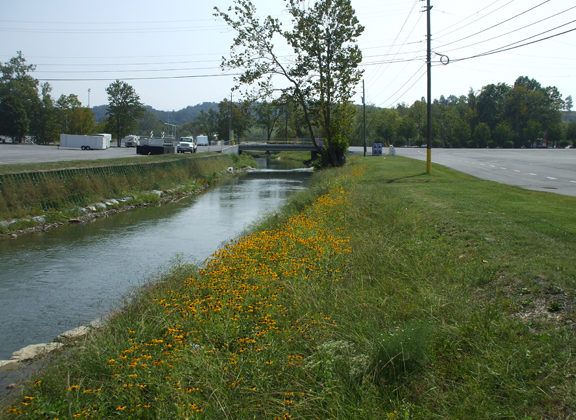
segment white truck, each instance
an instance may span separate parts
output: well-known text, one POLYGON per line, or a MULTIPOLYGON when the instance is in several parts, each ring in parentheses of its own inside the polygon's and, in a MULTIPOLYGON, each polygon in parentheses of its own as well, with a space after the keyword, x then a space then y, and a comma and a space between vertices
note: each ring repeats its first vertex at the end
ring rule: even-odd
POLYGON ((111 139, 111 134, 84 135, 64 134, 60 134, 60 148, 79 148, 83 150, 104 150, 110 147, 111 139))
POLYGON ((207 146, 209 145, 208 136, 204 135, 198 135, 196 138, 196 144, 199 146, 207 146))

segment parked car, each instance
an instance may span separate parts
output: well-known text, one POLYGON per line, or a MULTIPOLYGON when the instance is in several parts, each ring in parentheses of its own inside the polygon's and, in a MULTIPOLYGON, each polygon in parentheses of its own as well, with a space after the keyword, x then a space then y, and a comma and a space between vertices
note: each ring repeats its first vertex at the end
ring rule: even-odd
POLYGON ((180 141, 177 146, 177 152, 180 153, 184 153, 188 152, 191 153, 195 153, 197 148, 197 146, 195 142, 187 141, 180 141))

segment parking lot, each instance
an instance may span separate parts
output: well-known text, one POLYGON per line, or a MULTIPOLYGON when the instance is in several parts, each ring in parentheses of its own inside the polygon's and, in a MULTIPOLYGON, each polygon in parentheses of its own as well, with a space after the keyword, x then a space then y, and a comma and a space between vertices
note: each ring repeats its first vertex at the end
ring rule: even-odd
POLYGON ((13 144, 0 144, 0 164, 14 164, 29 163, 50 162, 80 160, 108 159, 132 157, 138 157, 135 148, 120 148, 114 147, 104 150, 61 149, 57 146, 53 145, 13 144))

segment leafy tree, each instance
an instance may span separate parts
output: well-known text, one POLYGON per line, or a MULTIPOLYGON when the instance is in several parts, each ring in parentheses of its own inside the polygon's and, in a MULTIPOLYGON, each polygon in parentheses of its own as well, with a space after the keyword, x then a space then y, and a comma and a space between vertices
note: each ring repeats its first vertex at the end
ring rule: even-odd
POLYGON ((565 102, 565 110, 569 112, 571 112, 573 105, 573 99, 571 95, 570 95, 566 97, 565 102))
POLYGON ((477 109, 478 121, 486 123, 492 131, 497 125, 504 117, 506 98, 512 88, 503 82, 498 84, 491 84, 483 87, 477 98, 477 109))
POLYGON ((76 134, 94 134, 96 126, 94 115, 90 109, 85 107, 75 108, 71 114, 70 131, 76 134))
POLYGON ((30 127, 30 121, 24 103, 19 96, 13 92, 9 92, 4 94, 0 103, 0 133, 10 137, 16 142, 21 142, 24 138, 30 127))
POLYGON ((493 138, 495 142, 497 147, 504 147, 508 148, 513 146, 516 140, 516 134, 510 125, 507 121, 500 121, 496 126, 493 132, 493 138))
POLYGON ((218 126, 219 118, 218 113, 213 109, 208 109, 207 111, 203 110, 200 113, 195 122, 195 130, 196 134, 206 134, 211 138, 218 133, 219 129, 219 124, 218 126))
POLYGON ((473 137, 475 143, 475 147, 484 148, 491 144, 492 141, 490 128, 488 124, 481 122, 476 126, 474 130, 473 137))
POLYGON ((505 119, 510 122, 511 126, 517 135, 516 147, 524 146, 529 147, 539 138, 547 137, 550 129, 556 131, 555 127, 559 125, 561 120, 560 111, 564 105, 558 90, 554 87, 543 88, 536 80, 522 76, 517 79, 512 89, 507 96, 505 108, 505 119))
POLYGON ((72 121, 74 112, 81 107, 81 103, 77 95, 73 94, 68 95, 61 95, 56 102, 56 108, 58 111, 61 129, 64 133, 81 134, 85 133, 78 133, 71 129, 72 121))
POLYGON ((228 141, 236 140, 238 142, 241 140, 251 123, 250 104, 247 100, 240 103, 231 102, 227 99, 223 99, 219 104, 218 133, 220 139, 228 139, 228 141), (230 128, 233 132, 230 133, 230 128), (232 138, 229 137, 232 134, 232 138))
POLYGON ((120 147, 122 138, 133 130, 138 120, 144 113, 144 107, 134 88, 125 82, 117 80, 109 85, 106 90, 109 102, 107 113, 108 117, 109 126, 116 134, 118 148, 120 147))
POLYGON ((137 134, 144 135, 148 135, 152 132, 161 133, 165 128, 165 126, 155 113, 154 113, 152 108, 148 106, 144 110, 142 114, 137 123, 137 134))
POLYGON ((47 82, 41 85, 41 105, 39 114, 32 125, 35 139, 37 144, 46 144, 55 142, 58 140, 60 129, 58 122, 58 117, 53 98, 51 96, 51 87, 47 82))
POLYGON ((397 144, 398 136, 398 131, 401 123, 401 119, 397 111, 393 109, 383 109, 378 112, 377 116, 378 120, 376 122, 376 139, 380 142, 388 144, 397 144))
POLYGON ((355 41, 365 29, 359 23, 349 0, 319 0, 304 8, 299 0, 285 0, 286 8, 292 19, 292 27, 284 31, 280 21, 270 15, 261 21, 256 15, 256 9, 251 0, 235 0, 235 8, 229 7, 227 13, 216 8, 216 15, 221 17, 237 34, 231 47, 230 58, 223 60, 223 68, 241 69, 242 73, 237 79, 238 84, 255 86, 256 95, 262 98, 270 97, 275 90, 274 78, 280 76, 288 85, 279 89, 285 97, 294 97, 301 107, 310 137, 315 141, 314 122, 319 121, 324 139, 324 162, 333 165, 343 164, 347 144, 345 134, 339 131, 342 127, 334 117, 334 113, 349 113, 338 107, 346 104, 351 98, 362 74, 358 67, 363 57, 355 41), (276 41, 291 48, 295 58, 290 64, 281 60, 279 54, 281 50, 276 48, 276 41))
POLYGON ((264 102, 259 102, 254 105, 255 122, 265 130, 266 136, 266 140, 270 142, 277 123, 283 112, 283 108, 278 101, 267 102, 269 101, 262 101, 264 102))
POLYGON ((6 63, 0 63, 0 114, 0 133, 12 137, 14 141, 21 142, 30 131, 31 125, 31 121, 35 119, 40 109, 40 100, 38 96, 38 81, 29 74, 36 66, 27 64, 25 59, 19 50, 16 56, 12 58, 6 63))

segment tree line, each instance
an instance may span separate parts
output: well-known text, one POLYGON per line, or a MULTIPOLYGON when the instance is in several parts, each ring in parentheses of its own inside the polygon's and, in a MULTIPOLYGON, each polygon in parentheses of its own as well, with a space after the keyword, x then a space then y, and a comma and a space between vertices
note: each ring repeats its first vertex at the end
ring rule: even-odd
POLYGON ((110 84, 106 90, 108 94, 107 118, 102 123, 96 123, 93 111, 83 106, 77 95, 73 94, 66 95, 62 94, 57 100, 52 97, 52 89, 49 83, 41 83, 29 74, 36 69, 33 64, 28 64, 21 51, 5 63, 0 63, 0 135, 11 138, 13 142, 20 143, 28 139, 39 144, 58 143, 60 133, 89 134, 108 132, 115 133, 119 145, 121 137, 135 128, 137 120, 144 114, 144 107, 134 89, 126 83, 118 80, 110 84))
MULTIPOLYGON (((490 84, 475 92, 471 90, 468 95, 441 97, 432 103, 432 139, 434 147, 527 147, 564 146, 576 144, 576 118, 571 120, 563 119, 562 115, 572 115, 572 96, 563 99, 556 87, 543 87, 538 81, 522 76, 511 86, 504 83, 490 84)), ((168 129, 153 108, 141 104, 135 90, 125 82, 115 81, 107 89, 109 100, 103 120, 96 121, 93 111, 83 106, 75 94, 63 95, 56 99, 51 96, 51 86, 47 83, 41 84, 29 74, 35 68, 19 53, 6 63, 0 63, 0 134, 20 142, 29 137, 39 144, 57 143, 60 133, 87 134, 110 131, 117 140, 128 134, 148 135, 151 131, 158 135, 168 129)), ((179 135, 208 135, 211 140, 231 140, 288 141, 310 137, 309 125, 316 137, 322 137, 322 121, 306 116, 296 97, 284 96, 274 100, 247 100, 232 101, 226 98, 218 103, 205 103, 195 117, 177 127, 179 135)), ((426 102, 423 98, 410 105, 402 104, 392 108, 366 107, 366 126, 363 125, 362 106, 349 104, 340 107, 339 117, 347 122, 340 127, 339 135, 346 136, 351 145, 362 145, 365 128, 368 145, 378 142, 400 146, 418 146, 426 143, 426 102)))
MULTIPOLYGON (((538 81, 521 75, 512 86, 505 83, 490 84, 485 86, 478 92, 470 90, 468 95, 441 97, 432 103, 432 143, 434 147, 510 148, 566 146, 576 143, 576 121, 562 120, 563 112, 570 114, 572 109, 572 97, 568 96, 564 100, 556 87, 543 87, 538 81)), ((367 138, 372 142, 379 142, 403 146, 421 145, 426 143, 426 102, 423 98, 409 106, 402 104, 393 109, 386 109, 369 106, 366 111, 366 120, 367 138)), ((358 130, 363 130, 359 118, 356 125, 358 130)))

